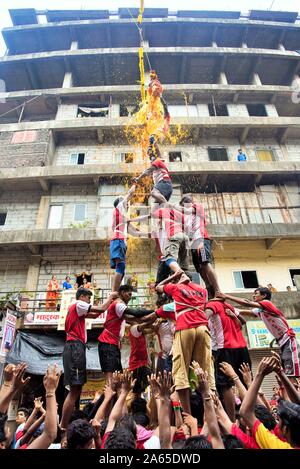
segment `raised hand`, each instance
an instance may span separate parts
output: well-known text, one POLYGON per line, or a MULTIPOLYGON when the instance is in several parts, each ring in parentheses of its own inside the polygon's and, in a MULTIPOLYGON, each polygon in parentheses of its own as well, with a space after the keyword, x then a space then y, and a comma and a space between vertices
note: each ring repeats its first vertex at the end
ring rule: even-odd
POLYGON ((274 357, 264 357, 259 364, 257 371, 257 374, 261 374, 264 376, 265 376, 273 372, 277 362, 277 359, 274 357))
POLYGON ((43 379, 43 383, 46 391, 46 393, 55 393, 55 392, 57 388, 62 371, 59 370, 57 365, 51 366, 50 364, 47 369, 46 373, 43 379))
POLYGON ((34 399, 34 409, 36 409, 38 411, 42 411, 43 407, 42 397, 39 397, 34 399))
POLYGON ((132 377, 132 372, 131 372, 128 370, 124 370, 124 371, 121 378, 121 392, 125 392, 128 394, 133 388, 136 382, 136 379, 133 380, 132 377))
POLYGON ((8 364, 4 369, 3 373, 4 379, 4 383, 12 383, 14 376, 15 365, 11 364, 8 364))
POLYGON ((147 377, 150 387, 152 396, 156 399, 160 397, 160 387, 161 373, 159 373, 157 377, 155 374, 151 374, 149 378, 149 376, 147 377))
POLYGON ((25 378, 24 380, 24 375, 26 371, 27 367, 26 363, 22 363, 13 369, 13 377, 12 386, 15 391, 22 391, 26 384, 30 381, 30 377, 25 378))
POLYGON ((112 398, 116 393, 116 392, 117 391, 113 390, 112 385, 109 381, 105 386, 104 389, 104 395, 106 400, 111 400, 112 398))
POLYGON ((249 388, 252 382, 252 374, 249 363, 244 363, 240 366, 239 370, 242 375, 243 380, 248 389, 249 388))

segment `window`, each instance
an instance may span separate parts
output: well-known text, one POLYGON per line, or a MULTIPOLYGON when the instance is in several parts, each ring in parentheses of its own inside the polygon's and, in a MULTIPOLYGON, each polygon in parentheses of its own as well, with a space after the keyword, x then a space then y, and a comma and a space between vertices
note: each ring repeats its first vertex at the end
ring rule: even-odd
POLYGON ((136 113, 139 109, 140 108, 136 105, 125 105, 121 104, 120 107, 120 111, 119 113, 120 117, 126 117, 131 116, 136 113))
POLYGON ((109 106, 104 106, 100 108, 96 105, 89 105, 85 106, 78 106, 77 118, 78 117, 108 117, 109 113, 109 106))
POLYGON ((74 221, 80 222, 85 221, 86 217, 86 205, 84 204, 76 204, 74 210, 74 221))
POLYGON ((294 279, 294 276, 300 276, 300 269, 289 269, 290 274, 292 281, 293 285, 296 286, 294 279))
POLYGON ((129 152, 130 153, 121 153, 121 162, 128 163, 133 163, 134 159, 134 154, 129 152))
POLYGON ((248 104, 246 105, 248 110, 249 116, 267 116, 267 114, 266 109, 264 104, 248 104))
POLYGON ((208 147, 209 160, 212 161, 228 161, 228 158, 227 149, 222 147, 208 147))
POLYGON ((75 153, 70 155, 70 164, 73 165, 77 165, 84 164, 85 156, 85 154, 83 153, 75 153))
POLYGON ((1 212, 0 215, 0 226, 4 226, 5 224, 6 219, 7 215, 7 213, 5 212, 1 212))
POLYGON ((229 116, 227 106, 226 104, 214 104, 210 103, 208 104, 209 114, 211 116, 229 116))
POLYGON ((169 161, 172 162, 182 162, 182 156, 181 152, 169 152, 169 161))
POLYGON ((233 274, 234 278, 235 288, 238 289, 256 288, 260 285, 258 283, 256 271, 234 271, 233 274))
POLYGON ((47 227, 50 229, 56 229, 61 228, 62 214, 63 210, 63 206, 61 205, 51 205, 49 209, 49 214, 47 227))
POLYGON ((268 150, 262 149, 260 150, 256 150, 256 154, 259 161, 274 161, 274 154, 272 150, 268 150))

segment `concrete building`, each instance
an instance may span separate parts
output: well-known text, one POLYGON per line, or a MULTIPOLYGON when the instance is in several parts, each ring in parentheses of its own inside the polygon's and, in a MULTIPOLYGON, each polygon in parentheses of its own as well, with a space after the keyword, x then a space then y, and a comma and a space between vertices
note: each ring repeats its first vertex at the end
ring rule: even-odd
MULTIPOLYGON (((0 77, 6 88, 0 95, 0 291, 44 291, 51 275, 56 274, 61 284, 66 275, 87 271, 92 271, 98 286, 110 289, 112 274, 109 268, 108 243, 113 200, 117 194, 125 191, 125 184, 146 167, 139 152, 126 143, 125 129, 130 121, 129 113, 139 101, 138 31, 127 9, 120 8, 116 13, 103 10, 37 11, 33 9, 10 10, 13 26, 2 30, 8 51, 0 60, 0 77), (133 163, 126 156, 133 152, 133 163)), ((246 16, 240 12, 176 11, 146 8, 143 22, 144 48, 164 87, 164 96, 169 105, 172 118, 171 126, 181 125, 186 131, 186 140, 175 147, 166 146, 162 149, 169 159, 169 167, 177 187, 174 199, 184 193, 193 192, 206 205, 209 232, 214 241, 215 266, 224 292, 247 293, 257 286, 270 283, 279 291, 277 305, 283 307, 289 303, 288 313, 291 318, 297 317, 299 294, 293 291, 287 299, 286 286, 293 286, 293 275, 300 273, 300 211, 299 188, 300 161, 300 20, 297 13, 252 10, 246 16), (239 147, 246 154, 247 162, 237 161, 239 147)), ((146 282, 149 275, 155 275, 157 253, 150 241, 144 240, 138 247, 138 259, 133 242, 128 273, 136 272, 146 282)))

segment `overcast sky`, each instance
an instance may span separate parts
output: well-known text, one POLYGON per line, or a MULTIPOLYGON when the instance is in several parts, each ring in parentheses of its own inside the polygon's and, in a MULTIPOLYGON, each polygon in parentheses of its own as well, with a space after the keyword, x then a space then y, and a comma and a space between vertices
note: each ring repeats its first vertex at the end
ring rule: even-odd
MULTIPOLYGON (((299 0, 231 0, 229 9, 224 7, 225 1, 223 0, 186 0, 145 0, 145 7, 167 7, 172 11, 181 9, 202 10, 233 10, 245 12, 252 9, 270 9, 278 11, 300 11, 300 4, 299 0)), ((87 1, 81 0, 73 0, 69 1, 59 0, 1 0, 0 15, 0 29, 11 26, 10 16, 7 9, 21 8, 52 9, 103 9, 116 10, 120 7, 126 7, 133 8, 139 6, 139 0, 91 0, 87 1)), ((0 55, 4 54, 5 48, 1 35, 0 42, 0 55)))

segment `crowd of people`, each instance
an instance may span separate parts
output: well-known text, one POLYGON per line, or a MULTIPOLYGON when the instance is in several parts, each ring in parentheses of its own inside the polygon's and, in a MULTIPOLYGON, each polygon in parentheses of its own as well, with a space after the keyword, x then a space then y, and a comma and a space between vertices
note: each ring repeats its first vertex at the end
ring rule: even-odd
MULTIPOLYGON (((33 449, 55 447, 73 449, 157 449, 161 448, 208 449, 246 448, 251 449, 287 449, 300 448, 300 395, 299 391, 300 361, 300 346, 284 315, 271 301, 272 295, 270 288, 260 287, 254 291, 252 301, 221 293, 216 273, 212 266, 211 243, 206 229, 204 208, 190 196, 184 196, 178 205, 170 203, 173 187, 167 167, 162 159, 155 139, 151 137, 149 149, 150 167, 137 178, 125 197, 120 197, 114 202, 113 223, 113 235, 110 245, 110 265, 115 271, 112 291, 102 305, 91 305, 92 292, 86 282, 76 292, 76 300, 69 308, 65 324, 66 340, 63 353, 63 380, 68 391, 59 420, 57 415, 56 390, 62 373, 56 366, 49 366, 44 378, 46 407, 40 396, 36 396, 32 412, 21 407, 18 412, 16 431, 12 434, 7 423, 8 406, 13 398, 27 385, 29 378, 25 378, 26 364, 7 365, 4 371, 4 380, 0 392, 0 448, 33 449), (156 239, 160 254, 156 283, 157 303, 156 308, 130 306, 134 285, 122 285, 126 267, 126 245, 127 231, 134 236, 148 236, 156 239), (86 364, 86 319, 97 317, 106 311, 106 319, 98 340, 99 362, 107 383, 93 401, 80 411, 75 408, 87 377, 86 364), (277 343, 279 353, 262 359, 253 379, 250 357, 242 330, 245 316, 253 316, 263 321, 277 343), (151 193, 156 202, 149 215, 132 219, 128 216, 129 202, 134 195, 137 185, 147 175, 153 175, 154 187, 151 193), (161 348, 155 370, 149 366, 147 333, 156 334, 161 348), (274 373, 278 382, 275 399, 270 401, 261 390, 262 381, 269 373, 274 373), (122 369, 121 344, 126 322, 129 328, 130 352, 128 369, 122 369), (159 228, 154 233, 142 232, 136 224, 150 218, 159 221, 159 228), (195 269, 205 282, 205 286, 194 283, 188 270, 188 256, 190 252, 195 269), (241 305, 239 310, 232 303, 241 305)), ((55 276, 51 281, 51 292, 58 291, 58 286, 55 276)), ((64 288, 69 288, 70 278, 66 277, 64 288)))

